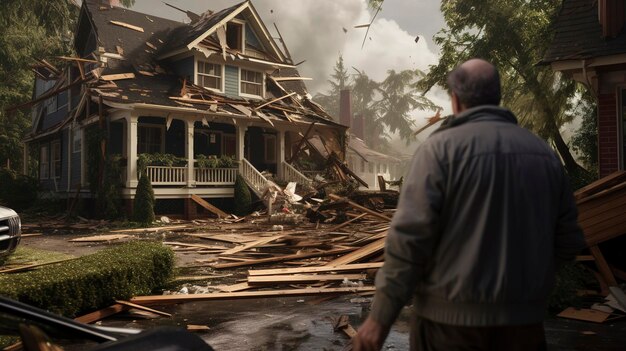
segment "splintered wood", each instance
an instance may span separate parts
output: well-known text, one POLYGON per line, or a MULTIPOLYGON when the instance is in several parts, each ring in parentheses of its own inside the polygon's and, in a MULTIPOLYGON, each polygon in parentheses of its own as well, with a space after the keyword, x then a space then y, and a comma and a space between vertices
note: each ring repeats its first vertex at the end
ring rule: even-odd
POLYGON ((373 283, 376 271, 383 266, 382 257, 392 212, 383 210, 376 210, 342 197, 330 195, 331 201, 315 209, 326 217, 337 219, 331 224, 310 223, 287 227, 278 232, 272 232, 270 227, 237 225, 236 229, 226 229, 197 233, 184 233, 185 237, 195 240, 196 243, 164 242, 183 254, 192 251, 203 254, 211 254, 208 258, 199 258, 194 261, 235 277, 247 276, 229 285, 209 284, 213 293, 135 297, 131 302, 139 304, 175 303, 198 300, 283 297, 328 294, 335 296, 342 294, 372 294, 375 290, 373 283))

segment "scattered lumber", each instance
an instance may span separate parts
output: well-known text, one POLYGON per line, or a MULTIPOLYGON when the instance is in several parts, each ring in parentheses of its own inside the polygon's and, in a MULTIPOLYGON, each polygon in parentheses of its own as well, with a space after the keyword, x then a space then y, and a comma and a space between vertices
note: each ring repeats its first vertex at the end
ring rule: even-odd
POLYGON ((352 207, 360 211, 368 214, 379 219, 381 219, 388 222, 392 219, 383 214, 372 210, 367 208, 347 199, 334 194, 328 194, 329 198, 336 201, 341 201, 345 202, 351 206, 352 207))
POLYGON ((198 204, 207 210, 216 215, 220 218, 225 218, 229 217, 229 215, 198 196, 194 194, 195 195, 191 195, 191 199, 198 204))
POLYGON ((186 327, 187 331, 194 332, 199 332, 211 330, 209 329, 211 328, 205 325, 198 325, 188 324, 186 327))
POLYGON ((100 78, 104 80, 111 81, 126 79, 131 79, 135 78, 135 74, 133 73, 123 73, 119 74, 102 75, 100 78))
POLYGON ((228 249, 227 247, 214 245, 193 244, 178 242, 163 242, 163 244, 173 246, 178 246, 196 248, 201 249, 216 250, 224 250, 228 249))
POLYGON ((74 320, 82 323, 89 324, 103 319, 110 316, 129 309, 130 307, 127 305, 117 303, 110 306, 87 314, 76 318, 74 320))
POLYGON ((167 317, 172 317, 172 315, 168 313, 157 310, 140 305, 134 304, 134 303, 122 300, 116 300, 115 302, 118 304, 130 307, 149 312, 159 315, 167 317))
POLYGON ((69 240, 69 242, 106 242, 116 240, 124 239, 130 237, 129 235, 121 234, 112 234, 108 235, 100 235, 92 236, 77 238, 69 240))
POLYGON ((384 248, 386 238, 381 238, 357 250, 346 255, 329 262, 326 265, 331 267, 344 265, 352 263, 364 258, 375 254, 381 252, 384 248))
POLYGON ((176 225, 174 226, 155 227, 149 228, 142 228, 128 229, 116 230, 109 232, 112 233, 132 233, 149 232, 168 231, 172 231, 188 229, 190 227, 187 225, 176 225))
POLYGON ((334 331, 341 331, 345 333, 349 338, 353 338, 357 333, 357 331, 350 325, 348 316, 346 315, 341 315, 335 322, 333 326, 334 331))
POLYGON ((221 255, 230 255, 258 246, 274 241, 283 237, 285 236, 283 235, 276 235, 278 236, 274 236, 257 240, 246 244, 241 246, 236 247, 225 251, 220 254, 221 255))
POLYGON ((133 30, 144 33, 144 29, 141 27, 140 27, 123 22, 119 21, 110 20, 109 23, 119 26, 129 29, 133 30))
POLYGON ((573 307, 569 307, 557 315, 558 317, 579 320, 598 323, 602 323, 619 318, 624 317, 619 315, 614 315, 610 313, 596 310, 592 309, 578 309, 573 307))
POLYGON ((338 249, 321 252, 317 252, 296 254, 287 255, 268 258, 262 259, 253 260, 244 262, 238 262, 217 264, 213 265, 213 269, 220 269, 240 267, 250 266, 271 263, 300 260, 308 258, 313 258, 329 256, 335 255, 348 252, 355 250, 354 248, 347 248, 343 249, 338 249))
POLYGON ((360 271, 379 268, 383 266, 383 262, 376 262, 374 263, 367 263, 343 265, 329 266, 300 267, 296 268, 283 268, 260 270, 248 270, 248 276, 260 276, 281 275, 292 274, 315 273, 340 272, 343 271, 360 271))
POLYGON ((350 294, 375 291, 375 287, 371 286, 365 287, 331 288, 310 288, 302 289, 276 290, 224 293, 198 294, 165 295, 151 296, 140 296, 132 298, 131 302, 138 304, 145 305, 169 303, 178 303, 192 301, 200 301, 221 300, 251 298, 253 299, 264 298, 298 296, 302 296, 343 293, 344 294, 350 294))
POLYGON ((265 284, 291 284, 296 283, 317 282, 334 281, 355 280, 364 280, 368 277, 364 274, 326 274, 322 275, 308 274, 298 274, 294 275, 282 275, 260 276, 248 276, 248 284, 258 285, 265 284))

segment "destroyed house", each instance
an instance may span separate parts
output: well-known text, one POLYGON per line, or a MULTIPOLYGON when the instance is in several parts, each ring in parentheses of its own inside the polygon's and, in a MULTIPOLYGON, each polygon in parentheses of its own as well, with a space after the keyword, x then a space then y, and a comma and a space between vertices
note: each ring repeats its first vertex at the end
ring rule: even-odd
POLYGON ((186 11, 191 22, 184 23, 161 18, 110 5, 107 1, 85 0, 82 5, 74 39, 76 56, 41 60, 34 68, 36 75, 34 98, 31 102, 33 126, 25 141, 24 157, 33 157, 38 162, 38 177, 43 188, 57 193, 62 197, 89 196, 89 182, 102 181, 103 175, 120 177, 123 197, 129 205, 135 194, 139 177, 145 173, 152 182, 156 199, 183 199, 185 212, 193 217, 191 197, 212 198, 232 198, 234 181, 239 173, 258 196, 263 189, 270 173, 275 181, 306 183, 311 181, 290 163, 298 153, 303 138, 315 135, 340 159, 344 159, 346 127, 337 123, 318 105, 312 101, 282 39, 280 48, 250 1, 246 1, 217 12, 208 11, 199 15, 186 11), (104 170, 105 165, 98 153, 119 161, 120 171, 112 175, 104 170))

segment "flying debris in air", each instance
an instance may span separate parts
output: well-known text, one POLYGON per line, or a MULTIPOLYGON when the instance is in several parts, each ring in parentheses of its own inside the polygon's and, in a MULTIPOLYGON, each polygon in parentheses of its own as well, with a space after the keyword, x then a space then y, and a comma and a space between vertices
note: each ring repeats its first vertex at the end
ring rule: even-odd
POLYGON ((342 27, 342 28, 344 32, 345 33, 349 32, 348 31, 345 27, 342 27))
POLYGON ((274 10, 273 12, 273 9, 270 9, 270 13, 273 14, 274 10))
POLYGON ((420 35, 416 36, 415 41, 415 43, 418 43, 420 38, 419 36, 420 35))

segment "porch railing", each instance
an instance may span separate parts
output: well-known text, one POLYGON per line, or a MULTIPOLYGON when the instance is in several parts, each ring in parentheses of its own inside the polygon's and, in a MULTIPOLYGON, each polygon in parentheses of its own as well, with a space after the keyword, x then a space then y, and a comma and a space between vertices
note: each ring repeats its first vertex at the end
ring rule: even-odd
POLYGON ((312 180, 310 179, 294 167, 283 160, 282 164, 283 170, 283 180, 290 182, 295 182, 299 184, 306 185, 312 185, 312 180))
POLYGON ((197 185, 233 185, 235 182, 237 176, 238 170, 237 168, 195 168, 195 180, 197 185))
POLYGON ((152 185, 186 185, 187 181, 186 177, 187 167, 178 167, 156 166, 147 166, 147 175, 151 181, 152 185))
POLYGON ((255 193, 260 197, 264 188, 268 180, 246 159, 242 159, 239 166, 239 170, 242 176, 255 193))

